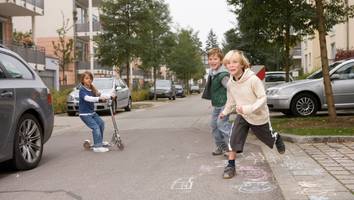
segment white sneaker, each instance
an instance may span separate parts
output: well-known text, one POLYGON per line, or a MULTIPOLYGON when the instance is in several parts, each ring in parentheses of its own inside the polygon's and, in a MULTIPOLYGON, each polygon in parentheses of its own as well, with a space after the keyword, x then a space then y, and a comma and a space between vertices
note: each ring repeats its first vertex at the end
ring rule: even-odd
POLYGON ((108 148, 102 147, 93 147, 93 152, 100 153, 107 152, 110 150, 108 148))
POLYGON ((111 144, 109 142, 105 141, 103 141, 102 144, 103 147, 111 147, 111 144))

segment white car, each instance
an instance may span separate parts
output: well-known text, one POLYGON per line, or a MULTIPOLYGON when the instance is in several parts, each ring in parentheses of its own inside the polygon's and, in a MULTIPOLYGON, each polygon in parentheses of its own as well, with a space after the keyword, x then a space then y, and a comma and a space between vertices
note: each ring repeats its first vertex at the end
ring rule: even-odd
MULTIPOLYGON (((116 101, 113 101, 113 111, 116 113, 117 109, 124 108, 126 112, 131 110, 132 106, 131 92, 123 80, 116 78, 94 78, 93 84, 102 95, 109 96, 114 93, 116 97, 116 101)), ((67 114, 70 116, 74 116, 78 112, 79 106, 79 88, 77 87, 67 96, 67 114)), ((110 109, 107 103, 103 102, 95 103, 95 111, 109 111, 110 109)))

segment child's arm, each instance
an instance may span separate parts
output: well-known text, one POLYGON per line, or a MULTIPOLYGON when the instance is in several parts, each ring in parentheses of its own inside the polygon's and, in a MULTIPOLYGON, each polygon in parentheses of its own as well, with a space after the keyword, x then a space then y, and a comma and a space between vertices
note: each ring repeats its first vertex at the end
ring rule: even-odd
POLYGON ((227 87, 227 99, 224 110, 222 112, 223 115, 225 116, 231 113, 236 104, 236 103, 233 97, 232 96, 231 92, 229 87, 227 87))
POLYGON ((229 76, 225 76, 221 81, 221 84, 225 87, 223 88, 227 88, 227 84, 229 80, 229 76))
POLYGON ((257 77, 253 78, 251 86, 252 88, 252 90, 255 95, 257 99, 254 104, 248 105, 243 105, 242 108, 243 113, 247 115, 247 114, 251 114, 251 113, 256 111, 266 104, 266 101, 267 97, 265 91, 264 86, 261 80, 257 77))

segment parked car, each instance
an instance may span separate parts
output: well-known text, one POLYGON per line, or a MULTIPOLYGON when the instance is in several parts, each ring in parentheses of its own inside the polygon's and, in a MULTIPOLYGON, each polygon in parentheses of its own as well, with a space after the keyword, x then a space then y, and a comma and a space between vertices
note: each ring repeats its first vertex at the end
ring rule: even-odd
POLYGON ((185 97, 184 89, 182 85, 175 85, 176 91, 176 96, 179 97, 185 97))
MULTIPOLYGON (((265 79, 265 87, 266 89, 270 87, 272 87, 279 84, 287 82, 286 81, 286 72, 282 71, 268 71, 270 72, 266 72, 265 79)), ((289 82, 295 81, 294 80, 294 78, 289 73, 289 82)))
MULTIPOLYGON (((292 114, 298 116, 306 116, 315 115, 318 110, 326 110, 328 106, 326 102, 326 98, 324 90, 323 77, 318 78, 312 78, 278 85, 267 89, 267 102, 270 110, 283 112, 285 114, 292 114)), ((350 59, 339 64, 330 70, 330 76, 335 104, 336 109, 350 109, 354 108, 354 59, 350 59)))
POLYGON ((198 95, 201 91, 199 85, 192 85, 190 88, 190 93, 198 93, 198 95))
MULTIPOLYGON (((156 80, 156 98, 166 98, 175 100, 176 96, 176 89, 174 84, 173 81, 169 80, 164 80, 158 79, 160 80, 156 80)), ((151 87, 150 90, 149 94, 149 98, 152 99, 154 98, 154 87, 151 87)))
MULTIPOLYGON (((117 98, 112 104, 114 112, 124 107, 125 111, 130 111, 132 107, 131 93, 125 82, 121 79, 117 78, 94 78, 93 84, 101 94, 110 96, 113 92, 117 98)), ((79 106, 79 85, 67 96, 67 114, 70 116, 74 116, 78 112, 79 106)), ((110 108, 106 102, 98 102, 94 104, 94 110, 98 112, 102 111, 109 112, 110 108)))
POLYGON ((43 146, 49 139, 52 133, 54 122, 54 117, 52 105, 52 98, 49 90, 37 74, 20 56, 0 45, 0 135, 0 162, 9 161, 16 169, 25 170, 35 168, 39 163, 41 159, 43 150, 43 146))

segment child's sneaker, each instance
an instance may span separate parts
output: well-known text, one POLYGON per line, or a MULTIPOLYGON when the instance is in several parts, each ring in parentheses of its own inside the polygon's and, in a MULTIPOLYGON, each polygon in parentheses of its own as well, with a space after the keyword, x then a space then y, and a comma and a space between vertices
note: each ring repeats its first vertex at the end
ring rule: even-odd
POLYGON ((102 144, 102 146, 107 148, 111 147, 111 144, 109 142, 105 141, 103 141, 102 144))
POLYGON ((285 145, 280 135, 280 134, 277 133, 277 136, 275 144, 277 149, 280 154, 284 154, 285 152, 285 145))
POLYGON ((108 148, 102 147, 93 147, 93 152, 100 153, 107 152, 110 150, 108 148))
POLYGON ((236 172, 235 166, 227 165, 229 166, 226 166, 224 170, 223 177, 225 179, 230 179, 235 176, 236 172))
POLYGON ((225 145, 221 145, 219 146, 212 152, 212 156, 213 154, 215 156, 224 154, 224 156, 227 151, 227 146, 225 145))

